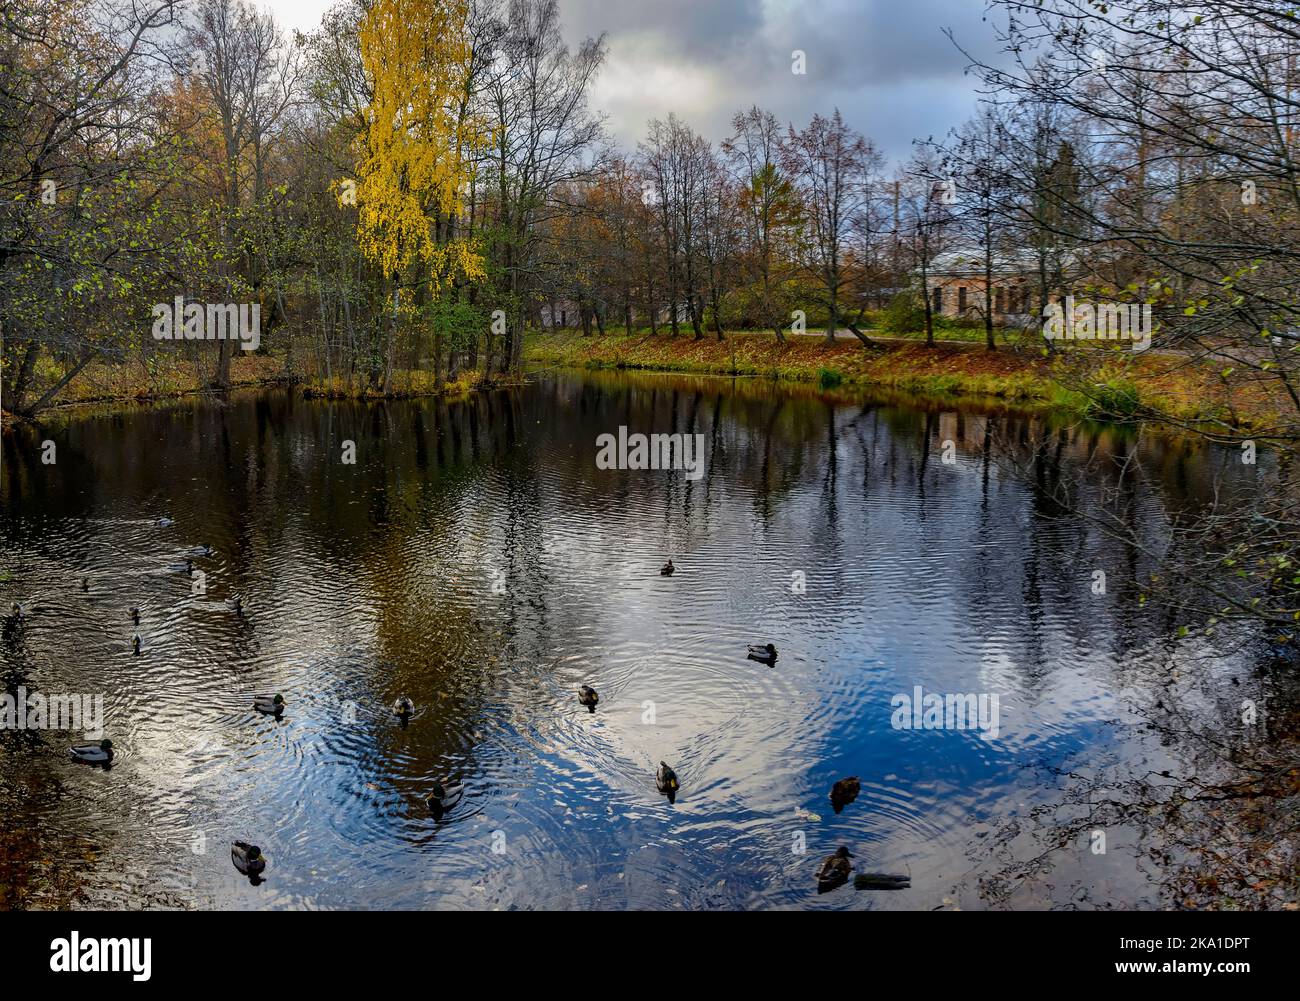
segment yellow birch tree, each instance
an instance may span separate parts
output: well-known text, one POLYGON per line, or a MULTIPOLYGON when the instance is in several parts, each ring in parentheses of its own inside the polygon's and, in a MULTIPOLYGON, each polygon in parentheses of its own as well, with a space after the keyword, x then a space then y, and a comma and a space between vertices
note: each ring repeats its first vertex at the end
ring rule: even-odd
POLYGON ((454 236, 455 226, 446 224, 462 212, 462 195, 471 180, 475 156, 491 139, 485 124, 473 116, 460 113, 472 63, 468 0, 375 0, 361 27, 359 38, 363 65, 374 87, 359 165, 357 194, 359 240, 363 252, 388 275, 395 275, 414 264, 425 265, 431 301, 457 275, 474 281, 485 278, 483 258, 474 244, 454 236))

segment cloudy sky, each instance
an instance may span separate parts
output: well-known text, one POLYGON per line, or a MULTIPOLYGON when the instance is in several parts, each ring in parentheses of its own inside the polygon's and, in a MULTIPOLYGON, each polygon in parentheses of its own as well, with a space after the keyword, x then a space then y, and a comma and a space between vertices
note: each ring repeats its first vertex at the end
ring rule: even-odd
MULTIPOLYGON (((974 81, 964 73, 966 59, 942 33, 948 27, 973 54, 990 57, 996 50, 993 25, 985 20, 985 0, 560 0, 567 35, 571 40, 606 33, 610 56, 593 94, 593 105, 607 114, 610 132, 627 148, 644 136, 646 120, 674 111, 712 141, 725 137, 733 112, 757 102, 784 120, 804 124, 814 112, 827 113, 837 105, 851 125, 870 136, 891 159, 907 158, 912 138, 938 137, 970 115, 975 106, 974 81), (791 73, 791 52, 797 49, 806 52, 806 75, 791 73)), ((331 0, 262 0, 284 26, 313 29, 331 0)))

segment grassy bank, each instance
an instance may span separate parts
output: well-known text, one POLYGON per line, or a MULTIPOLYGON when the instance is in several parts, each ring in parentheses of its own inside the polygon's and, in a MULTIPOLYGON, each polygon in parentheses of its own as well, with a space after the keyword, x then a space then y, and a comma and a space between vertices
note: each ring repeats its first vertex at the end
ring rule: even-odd
MULTIPOLYGON (((395 373, 388 394, 368 388, 364 377, 328 379, 289 374, 283 354, 248 354, 240 352, 231 359, 231 389, 242 389, 292 386, 307 398, 352 399, 373 399, 463 395, 481 387, 481 373, 465 372, 438 387, 431 371, 402 371, 395 373)), ((190 360, 153 356, 148 362, 94 363, 88 366, 61 391, 53 407, 63 407, 106 403, 150 403, 177 399, 209 390, 210 372, 201 375, 190 360)), ((61 373, 46 359, 37 368, 42 382, 55 382, 61 373)), ((4 416, 6 422, 14 418, 6 409, 4 416)))
POLYGON ((1182 357, 1108 350, 1101 366, 1082 371, 1078 352, 1059 351, 1052 358, 1030 348, 985 351, 979 342, 941 342, 932 347, 909 340, 882 340, 868 350, 855 339, 828 344, 821 337, 792 337, 780 344, 771 333, 732 333, 722 343, 711 337, 696 341, 687 336, 611 333, 598 337, 563 331, 530 334, 525 341, 525 362, 532 368, 636 369, 669 372, 760 377, 781 381, 815 384, 828 389, 846 386, 874 387, 919 394, 989 396, 1026 404, 1070 410, 1092 417, 1127 417, 1151 406, 1188 422, 1215 420, 1244 429, 1272 422, 1283 402, 1261 396, 1257 386, 1230 385, 1214 366, 1192 363, 1182 357))
MULTIPOLYGON (((769 333, 730 333, 724 341, 639 332, 584 336, 575 331, 533 332, 525 337, 524 360, 531 372, 556 367, 602 370, 632 369, 698 375, 759 377, 826 391, 886 390, 935 397, 976 396, 1105 418, 1137 417, 1148 407, 1190 423, 1214 420, 1229 427, 1254 430, 1274 424, 1288 409, 1286 401, 1268 397, 1264 381, 1230 381, 1217 365, 1174 355, 1106 350, 1099 366, 1097 349, 1060 350, 1048 358, 1036 346, 1003 344, 990 353, 978 342, 941 341, 932 348, 912 339, 879 339, 871 349, 850 338, 829 344, 821 337, 791 337, 781 344, 769 333)), ((465 371, 439 388, 428 370, 395 372, 388 393, 368 389, 364 377, 324 379, 290 374, 284 355, 237 354, 231 365, 232 389, 291 385, 309 398, 366 399, 461 396, 484 387, 480 373, 465 371)), ((190 359, 154 356, 147 361, 91 364, 62 391, 56 405, 163 401, 203 392, 210 372, 199 373, 190 359)), ((57 381, 58 371, 38 372, 42 383, 57 381)))

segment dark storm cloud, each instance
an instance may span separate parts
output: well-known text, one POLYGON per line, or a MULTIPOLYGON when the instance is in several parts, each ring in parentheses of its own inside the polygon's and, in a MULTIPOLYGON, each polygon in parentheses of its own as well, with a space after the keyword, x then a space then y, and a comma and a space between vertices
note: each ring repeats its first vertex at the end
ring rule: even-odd
POLYGON ((606 32, 610 59, 595 92, 595 104, 610 115, 610 131, 627 148, 644 135, 646 120, 675 112, 711 140, 726 136, 733 112, 754 103, 773 110, 782 120, 805 124, 814 112, 827 113, 838 106, 850 123, 874 139, 890 158, 906 158, 912 139, 942 134, 968 117, 975 107, 975 80, 965 73, 967 59, 942 32, 950 27, 960 43, 979 58, 996 58, 997 47, 993 25, 985 21, 984 0, 717 0, 624 2, 620 0, 561 0, 567 34, 573 39, 606 32), (791 52, 797 49, 806 53, 807 73, 802 77, 791 74, 791 52))

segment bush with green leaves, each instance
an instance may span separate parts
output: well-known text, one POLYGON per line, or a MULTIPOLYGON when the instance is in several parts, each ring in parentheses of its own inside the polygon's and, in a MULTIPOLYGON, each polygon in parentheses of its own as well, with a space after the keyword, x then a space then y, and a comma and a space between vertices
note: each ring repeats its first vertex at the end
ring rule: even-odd
POLYGON ((925 313, 924 306, 914 291, 908 290, 895 295, 881 315, 880 329, 887 334, 903 335, 925 329, 925 313))

